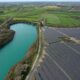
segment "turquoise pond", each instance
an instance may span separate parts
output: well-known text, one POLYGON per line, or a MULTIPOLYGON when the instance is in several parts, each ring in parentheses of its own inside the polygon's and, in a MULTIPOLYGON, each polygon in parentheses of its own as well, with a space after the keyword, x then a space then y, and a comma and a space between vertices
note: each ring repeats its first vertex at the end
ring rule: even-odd
POLYGON ((16 23, 18 24, 14 24, 10 26, 12 30, 14 30, 16 32, 14 37, 12 41, 1 49, 0 50, 0 80, 4 80, 8 72, 11 68, 12 67, 17 63, 22 60, 25 56, 25 55, 30 48, 35 41, 36 43, 37 35, 36 26, 30 25, 31 24, 20 23, 16 23))

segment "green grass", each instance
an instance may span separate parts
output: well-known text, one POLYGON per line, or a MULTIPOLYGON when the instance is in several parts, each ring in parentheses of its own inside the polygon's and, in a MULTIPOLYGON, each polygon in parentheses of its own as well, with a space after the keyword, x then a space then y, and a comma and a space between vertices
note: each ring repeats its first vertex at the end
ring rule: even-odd
POLYGON ((2 14, 1 12, 0 18, 0 22, 6 20, 7 17, 9 17, 13 16, 15 20, 21 20, 34 21, 38 21, 42 18, 45 18, 47 21, 46 25, 54 27, 80 27, 80 18, 76 19, 75 17, 79 17, 80 16, 80 12, 76 12, 68 11, 67 8, 62 9, 64 8, 60 9, 62 8, 58 9, 48 9, 40 7, 29 6, 21 7, 19 11, 17 7, 16 9, 15 6, 14 7, 7 9, 9 8, 5 9, 1 9, 4 11, 0 11, 4 13, 2 14))

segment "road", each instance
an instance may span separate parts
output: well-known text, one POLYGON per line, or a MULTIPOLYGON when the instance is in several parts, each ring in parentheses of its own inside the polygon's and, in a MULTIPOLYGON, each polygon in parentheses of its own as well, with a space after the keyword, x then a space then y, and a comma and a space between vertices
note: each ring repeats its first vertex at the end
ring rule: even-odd
POLYGON ((45 53, 43 59, 42 57, 42 61, 38 63, 39 65, 35 71, 35 74, 34 72, 36 80, 80 80, 80 44, 73 43, 69 42, 62 42, 64 41, 60 42, 59 40, 59 36, 60 37, 65 35, 63 34, 70 35, 68 34, 70 33, 66 34, 65 30, 64 32, 61 32, 61 30, 52 28, 46 28, 44 32, 45 41, 49 44, 49 46, 48 44, 46 49, 45 47, 43 53, 45 53))

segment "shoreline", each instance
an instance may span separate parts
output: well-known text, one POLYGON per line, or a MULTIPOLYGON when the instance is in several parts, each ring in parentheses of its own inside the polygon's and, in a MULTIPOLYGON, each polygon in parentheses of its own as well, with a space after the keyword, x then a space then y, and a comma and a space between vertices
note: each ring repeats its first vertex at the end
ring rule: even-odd
POLYGON ((0 36, 0 42, 2 43, 0 44, 0 48, 2 48, 7 45, 8 43, 10 43, 13 39, 15 35, 16 32, 14 30, 12 30, 10 28, 11 25, 13 25, 13 24, 17 24, 17 23, 25 23, 25 24, 30 24, 31 25, 37 26, 37 23, 33 22, 22 20, 20 22, 19 20, 13 20, 13 19, 11 19, 4 24, 0 26, 0 34, 1 36, 0 36), (7 32, 9 35, 6 35, 5 32, 7 32), (8 37, 5 39, 6 36, 8 37), (5 35, 3 36, 3 35, 5 35), (10 37, 9 37, 10 36, 10 37), (5 41, 4 41, 5 40, 5 41))
MULTIPOLYGON (((37 48, 38 48, 38 39, 36 40, 37 41, 32 44, 31 48, 28 50, 28 52, 26 52, 25 57, 20 61, 16 64, 9 70, 8 74, 6 75, 5 80, 15 80, 15 79, 18 80, 19 79, 19 80, 22 80, 24 78, 25 79, 30 70, 34 60, 37 53, 37 48), (22 75, 24 75, 22 76, 22 75)), ((8 25, 13 25, 14 23, 12 23, 8 25)), ((20 23, 20 22, 15 22, 15 25, 16 23, 20 23)), ((27 23, 27 22, 24 22, 24 23, 27 23)), ((36 27, 36 30, 37 30, 37 27, 36 27)), ((22 23, 22 22, 21 22, 22 23)), ((38 32, 38 31, 37 31, 38 32)))
POLYGON ((37 50, 36 50, 37 46, 38 46, 37 41, 31 46, 31 48, 28 50, 28 52, 26 52, 25 57, 11 68, 8 73, 6 77, 5 80, 15 80, 15 79, 18 80, 19 79, 19 80, 22 80, 22 77, 21 76, 23 75, 21 74, 24 71, 26 73, 26 75, 24 74, 25 76, 24 76, 24 79, 25 79, 31 68, 33 62, 36 55, 35 53, 37 53, 37 50), (26 72, 25 70, 27 70, 26 72), (12 76, 13 74, 14 76, 12 76), (34 54, 33 53, 34 53, 34 54), (21 79, 20 78, 21 78, 21 79))

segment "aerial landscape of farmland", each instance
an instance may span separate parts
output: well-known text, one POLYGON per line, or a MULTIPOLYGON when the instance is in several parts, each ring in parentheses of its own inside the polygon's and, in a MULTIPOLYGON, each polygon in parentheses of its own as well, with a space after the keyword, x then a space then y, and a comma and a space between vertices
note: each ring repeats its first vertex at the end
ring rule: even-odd
POLYGON ((80 80, 80 1, 74 1, 76 0, 70 1, 63 1, 65 0, 60 1, 56 0, 58 1, 50 0, 52 1, 40 0, 42 1, 34 0, 29 1, 23 0, 25 1, 20 0, 20 1, 15 0, 13 1, 6 0, 2 0, 4 1, 0 1, 0 80, 80 80))

